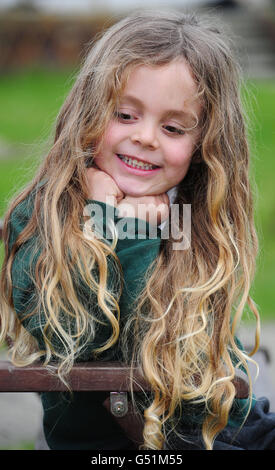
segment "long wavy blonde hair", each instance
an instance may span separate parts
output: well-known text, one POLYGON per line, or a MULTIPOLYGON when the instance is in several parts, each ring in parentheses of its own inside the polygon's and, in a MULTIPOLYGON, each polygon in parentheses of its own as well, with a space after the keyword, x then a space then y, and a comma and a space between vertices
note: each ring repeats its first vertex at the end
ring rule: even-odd
POLYGON ((244 115, 240 97, 240 75, 230 47, 214 21, 191 14, 166 12, 136 12, 111 27, 93 44, 73 87, 58 115, 54 143, 31 184, 14 199, 6 215, 4 231, 6 251, 1 280, 1 339, 9 335, 13 339, 12 358, 16 365, 27 365, 42 355, 47 365, 54 354, 60 359, 59 374, 63 379, 70 370, 79 351, 80 340, 95 335, 96 316, 92 316, 74 293, 74 276, 77 272, 84 284, 97 293, 98 304, 112 328, 112 335, 97 353, 108 349, 120 338, 127 359, 127 335, 134 332, 135 342, 131 363, 133 367, 139 366, 152 388, 152 400, 144 412, 144 448, 161 450, 165 437, 165 424, 170 422, 183 401, 205 404, 205 418, 201 427, 206 449, 212 449, 214 438, 226 425, 235 394, 233 379, 235 375, 232 353, 247 370, 247 356, 235 343, 235 332, 247 304, 259 321, 257 310, 249 294, 254 272, 257 249, 257 239, 254 227, 252 197, 249 180, 249 152, 244 115), (191 68, 203 106, 203 115, 200 123, 201 139, 186 177, 180 185, 175 203, 192 205, 191 248, 181 251, 173 250, 172 240, 162 240, 159 256, 148 271, 148 281, 124 330, 119 330, 119 296, 107 288, 108 259, 113 260, 120 278, 119 265, 113 247, 96 238, 87 240, 81 231, 80 222, 87 192, 86 169, 114 111, 129 71, 136 65, 163 65, 183 57, 191 68), (39 293, 39 306, 27 314, 30 318, 42 308, 46 316, 46 324, 41 326, 45 341, 45 351, 39 351, 13 311, 11 267, 18 248, 35 234, 39 233, 41 253, 33 276, 39 293), (32 191, 34 195, 34 210, 28 224, 20 234, 9 253, 8 248, 8 222, 13 211, 32 191), (60 311, 75 319, 75 331, 73 335, 62 326, 60 311), (64 347, 63 353, 55 351, 51 341, 53 333, 57 334, 64 347), (91 273, 95 264, 99 269, 98 280, 91 273))

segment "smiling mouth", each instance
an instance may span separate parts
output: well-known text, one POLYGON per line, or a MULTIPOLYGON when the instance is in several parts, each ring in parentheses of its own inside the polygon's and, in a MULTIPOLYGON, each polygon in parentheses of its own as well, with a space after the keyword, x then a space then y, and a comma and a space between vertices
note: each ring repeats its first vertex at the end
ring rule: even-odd
POLYGON ((141 161, 131 157, 119 154, 117 154, 118 158, 131 167, 134 168, 145 170, 151 170, 155 169, 160 168, 159 166, 144 162, 141 161))

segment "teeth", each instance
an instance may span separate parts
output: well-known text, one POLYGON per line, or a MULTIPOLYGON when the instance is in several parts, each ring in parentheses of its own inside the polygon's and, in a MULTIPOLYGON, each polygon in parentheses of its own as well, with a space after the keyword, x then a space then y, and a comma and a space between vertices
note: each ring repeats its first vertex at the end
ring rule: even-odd
POLYGON ((149 170, 154 169, 156 166, 146 163, 141 162, 123 155, 118 154, 118 157, 126 163, 132 167, 135 168, 149 170))

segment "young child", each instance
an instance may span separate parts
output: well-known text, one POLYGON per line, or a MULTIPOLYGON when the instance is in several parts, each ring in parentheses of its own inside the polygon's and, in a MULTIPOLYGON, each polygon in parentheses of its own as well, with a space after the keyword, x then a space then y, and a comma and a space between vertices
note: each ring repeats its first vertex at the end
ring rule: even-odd
MULTIPOLYGON (((13 201, 5 217, 4 236, 6 253, 1 277, 1 338, 12 337, 12 361, 17 365, 25 365, 39 359, 46 365, 54 363, 63 382, 76 361, 99 360, 121 360, 141 369, 152 390, 148 397, 138 393, 138 407, 142 406, 144 414, 143 441, 146 449, 233 448, 275 448, 274 415, 267 412, 265 399, 259 403, 252 398, 251 379, 249 397, 240 399, 235 388, 237 372, 247 368, 247 356, 235 336, 236 329, 247 304, 258 319, 258 313, 249 295, 254 269, 257 245, 249 180, 249 151, 239 92, 240 86, 238 68, 219 28, 202 19, 186 13, 134 13, 111 27, 91 48, 75 83, 58 116, 54 143, 33 181, 13 201), (184 207, 191 207, 191 242, 183 245, 170 234, 177 223, 177 233, 186 238, 187 228, 184 207), (171 217, 172 207, 178 207, 178 219, 171 217), (247 417, 249 425, 237 433, 247 417)), ((65 393, 52 392, 41 394, 44 411, 44 430, 49 449, 133 449, 133 444, 103 406, 107 393, 65 393)))

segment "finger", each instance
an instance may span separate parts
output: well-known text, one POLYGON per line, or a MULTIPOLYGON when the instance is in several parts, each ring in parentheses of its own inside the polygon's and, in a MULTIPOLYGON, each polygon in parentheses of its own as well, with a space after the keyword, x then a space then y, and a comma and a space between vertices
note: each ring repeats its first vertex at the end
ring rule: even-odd
POLYGON ((162 202, 168 205, 170 205, 170 202, 169 197, 167 193, 164 193, 159 196, 161 198, 162 202))
POLYGON ((117 203, 119 203, 123 200, 125 195, 124 194, 118 187, 119 191, 117 197, 117 203))

